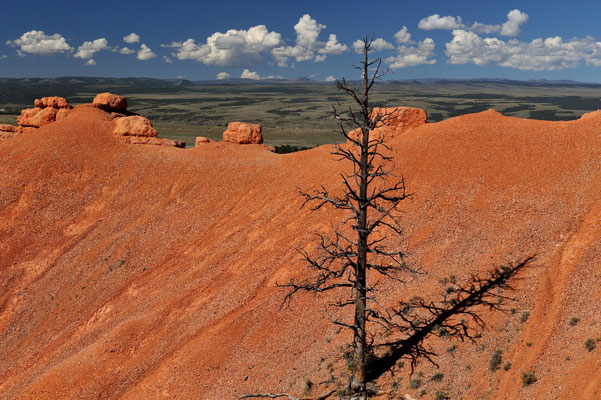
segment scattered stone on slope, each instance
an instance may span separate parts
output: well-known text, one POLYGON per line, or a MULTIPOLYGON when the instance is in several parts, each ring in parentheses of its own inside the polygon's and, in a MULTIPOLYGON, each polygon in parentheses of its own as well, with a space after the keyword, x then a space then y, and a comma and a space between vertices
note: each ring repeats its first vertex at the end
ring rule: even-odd
POLYGON ((127 100, 125 97, 116 95, 109 92, 97 94, 93 100, 92 104, 97 107, 102 109, 108 112, 115 112, 122 113, 127 111, 127 100))
POLYGON ((214 141, 206 137, 202 136, 198 136, 195 140, 195 147, 200 145, 214 142, 214 141))
POLYGON ((123 136, 121 139, 124 143, 129 144, 146 144, 153 145, 170 146, 180 148, 185 148, 186 143, 182 141, 160 138, 156 137, 138 136, 123 136))
POLYGON ((261 124, 256 124, 240 122, 230 122, 228 126, 227 130, 223 132, 223 141, 228 142, 242 144, 259 144, 263 143, 262 128, 261 124))
POLYGON ((0 124, 0 132, 4 133, 6 132, 10 133, 14 133, 18 132, 18 127, 16 126, 11 125, 7 124, 0 124))
MULTIPOLYGON (((381 116, 382 120, 378 122, 376 128, 370 132, 370 137, 374 139, 389 139, 397 136, 410 129, 426 124, 427 120, 427 115, 426 110, 412 107, 390 107, 384 108, 378 107, 374 107, 371 114, 375 117, 381 116)), ((361 137, 358 128, 348 133, 353 138, 361 137)))

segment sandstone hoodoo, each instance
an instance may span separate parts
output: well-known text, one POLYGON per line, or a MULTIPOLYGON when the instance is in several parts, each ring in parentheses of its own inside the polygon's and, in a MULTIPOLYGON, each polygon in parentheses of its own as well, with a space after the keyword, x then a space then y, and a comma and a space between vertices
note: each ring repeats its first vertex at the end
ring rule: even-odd
POLYGON ((35 99, 34 104, 35 108, 45 108, 47 107, 59 109, 68 109, 73 108, 69 104, 66 99, 62 97, 53 96, 51 97, 44 97, 41 99, 35 99))
MULTIPOLYGON (((372 113, 382 118, 375 129, 370 132, 370 137, 390 139, 397 136, 410 129, 418 127, 427 123, 427 113, 424 109, 409 107, 374 107, 372 113)), ((349 133, 353 138, 357 137, 358 130, 354 130, 349 133)))
POLYGON ((22 127, 27 127, 38 128, 64 118, 72 107, 69 104, 65 98, 53 96, 51 97, 45 97, 41 99, 35 99, 34 104, 35 108, 26 109, 22 110, 20 115, 17 119, 18 124, 22 127))
POLYGON ((261 124, 256 124, 240 122, 232 122, 228 124, 228 129, 223 132, 223 141, 228 142, 242 144, 259 144, 263 143, 262 128, 261 124))
POLYGON ((45 108, 37 108, 26 109, 22 110, 20 115, 17 119, 18 124, 22 127, 31 127, 38 128, 56 121, 56 117, 59 110, 51 107, 45 108))
POLYGON ((127 111, 127 100, 125 97, 116 95, 109 92, 104 92, 106 93, 101 93, 95 96, 92 103, 95 106, 104 110, 108 112, 115 112, 122 113, 127 111))
POLYGON ((153 126, 151 121, 146 118, 139 116, 131 116, 127 117, 115 118, 115 125, 114 134, 117 136, 132 136, 155 137, 157 136, 157 131, 153 126))
POLYGON ((180 141, 158 138, 156 129, 153 126, 151 121, 146 118, 139 116, 130 116, 126 117, 119 117, 114 119, 114 127, 113 132, 116 136, 120 137, 122 141, 128 144, 139 144, 162 145, 184 148, 186 144, 180 141))

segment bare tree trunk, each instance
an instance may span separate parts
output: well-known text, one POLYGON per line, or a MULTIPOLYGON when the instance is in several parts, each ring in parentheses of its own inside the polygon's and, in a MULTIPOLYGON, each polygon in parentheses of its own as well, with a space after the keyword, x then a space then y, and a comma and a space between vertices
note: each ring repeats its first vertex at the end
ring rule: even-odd
POLYGON ((369 141, 369 130, 370 120, 368 100, 368 65, 368 50, 367 46, 364 50, 363 77, 362 116, 360 156, 359 208, 357 225, 358 237, 355 291, 355 326, 354 341, 356 370, 354 382, 357 389, 365 396, 366 390, 366 373, 367 357, 366 350, 367 346, 366 337, 366 314, 367 284, 366 280, 368 241, 369 232, 367 224, 368 202, 368 195, 367 191, 369 170, 368 163, 369 141))

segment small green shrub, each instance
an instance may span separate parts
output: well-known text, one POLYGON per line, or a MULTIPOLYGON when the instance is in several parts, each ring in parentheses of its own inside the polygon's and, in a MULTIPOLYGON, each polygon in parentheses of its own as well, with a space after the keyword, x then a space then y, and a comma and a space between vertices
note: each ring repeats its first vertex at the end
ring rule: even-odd
POLYGON ((572 317, 569 321, 568 324, 571 326, 573 326, 577 324, 580 320, 580 319, 576 317, 572 317))
POLYGON ((504 371, 508 371, 511 368, 512 364, 511 362, 507 361, 504 365, 503 367, 504 371))
POLYGON ((443 377, 444 377, 443 373, 435 373, 431 378, 432 381, 438 382, 442 381, 443 377))
POLYGON ((418 389, 421 385, 422 384, 420 376, 416 376, 410 380, 410 388, 414 389, 418 389))
POLYGON ((594 350, 596 347, 596 342, 594 339, 590 338, 585 341, 585 345, 586 349, 590 352, 594 350))
POLYGON ((530 342, 526 342, 526 346, 529 347, 531 347, 533 344, 530 342))
POLYGON ((489 366, 491 371, 493 372, 497 371, 502 361, 502 350, 496 349, 493 353, 489 362, 489 366))
POLYGON ((450 400, 451 398, 449 394, 446 391, 440 390, 436 392, 435 396, 435 400, 450 400))
POLYGON ((528 319, 530 315, 531 314, 527 311, 526 311, 521 314, 520 321, 521 323, 525 323, 528 319))
POLYGON ((444 327, 437 325, 434 328, 434 329, 438 334, 441 337, 448 337, 449 335, 449 333, 444 327))
POLYGON ((525 372, 522 374, 522 378, 523 386, 528 386, 536 382, 537 380, 536 376, 534 371, 527 371, 529 372, 525 372))

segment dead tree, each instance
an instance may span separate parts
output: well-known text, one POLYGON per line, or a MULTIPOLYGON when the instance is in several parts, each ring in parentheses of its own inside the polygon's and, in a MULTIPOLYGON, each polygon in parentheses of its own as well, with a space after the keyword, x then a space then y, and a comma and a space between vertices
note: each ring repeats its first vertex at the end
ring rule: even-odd
POLYGON ((337 230, 332 237, 320 236, 320 252, 317 256, 301 250, 304 260, 318 273, 313 278, 299 282, 292 280, 283 286, 290 289, 286 301, 299 291, 325 292, 333 289, 346 288, 350 290, 348 298, 336 304, 337 308, 351 306, 355 309, 353 321, 345 322, 333 317, 333 322, 353 332, 354 373, 350 384, 353 392, 366 393, 366 365, 371 350, 368 341, 367 322, 379 312, 374 308, 378 302, 371 294, 377 287, 368 286, 367 275, 371 272, 396 279, 399 272, 411 270, 404 261, 404 252, 384 247, 386 238, 381 232, 388 230, 396 234, 402 234, 400 223, 394 214, 400 202, 408 197, 403 178, 395 179, 394 183, 388 184, 392 173, 387 164, 393 160, 383 152, 389 150, 383 137, 370 136, 370 132, 393 116, 388 113, 373 113, 370 107, 369 93, 373 86, 384 74, 381 68, 381 60, 370 61, 368 57, 372 41, 366 38, 364 42, 363 59, 357 68, 362 72, 362 90, 356 90, 344 79, 336 83, 338 89, 349 95, 359 107, 359 111, 344 110, 332 105, 331 114, 338 122, 340 132, 351 146, 337 146, 333 154, 341 160, 351 161, 352 172, 340 174, 345 190, 340 196, 332 195, 325 186, 313 193, 301 192, 305 199, 305 203, 312 203, 312 209, 317 210, 327 205, 350 212, 351 225, 356 234, 352 237, 341 230, 337 230), (349 125, 355 129, 349 133, 349 125))
POLYGON ((482 305, 495 308, 489 297, 494 288, 508 288, 508 281, 530 262, 530 258, 509 269, 495 269, 488 278, 473 277, 465 286, 455 288, 456 298, 453 303, 431 303, 418 298, 395 309, 385 308, 376 296, 378 278, 385 278, 401 281, 402 272, 416 272, 405 261, 405 252, 387 246, 387 235, 403 235, 397 212, 400 203, 409 197, 403 177, 393 175, 391 153, 384 136, 373 134, 373 130, 395 117, 395 112, 375 111, 370 108, 370 91, 383 74, 380 58, 370 62, 368 57, 373 39, 364 38, 363 59, 357 68, 362 72, 362 87, 356 90, 344 79, 336 82, 337 88, 352 98, 359 110, 343 110, 339 106, 332 106, 331 115, 337 120, 340 133, 348 144, 337 146, 332 154, 353 166, 349 173, 340 173, 344 190, 339 194, 333 194, 325 186, 311 193, 300 191, 314 211, 327 206, 346 211, 350 215, 344 227, 353 229, 336 229, 332 235, 319 235, 319 249, 314 253, 300 250, 305 261, 313 271, 313 275, 305 280, 292 279, 288 283, 277 285, 289 289, 283 303, 289 303, 297 292, 321 293, 333 290, 343 290, 343 298, 331 306, 341 308, 350 307, 354 310, 352 320, 344 320, 329 311, 333 323, 353 332, 351 374, 348 390, 357 399, 367 399, 367 383, 391 368, 396 360, 407 357, 414 361, 421 356, 431 360, 434 354, 423 346, 424 340, 436 332, 437 326, 449 330, 451 335, 462 339, 470 337, 467 322, 455 320, 457 315, 470 316, 477 325, 483 323, 473 308, 482 305), (375 342, 374 327, 387 332, 387 336, 397 340, 380 343, 375 342))

